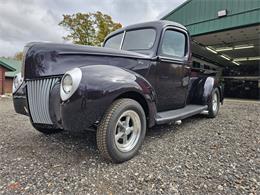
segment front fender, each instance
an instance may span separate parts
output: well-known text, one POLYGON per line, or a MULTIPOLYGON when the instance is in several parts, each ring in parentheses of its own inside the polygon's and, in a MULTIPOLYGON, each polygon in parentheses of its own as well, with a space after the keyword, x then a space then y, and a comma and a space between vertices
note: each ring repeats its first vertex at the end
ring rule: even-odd
POLYGON ((81 67, 82 73, 82 78, 81 83, 79 87, 79 93, 83 92, 85 94, 87 86, 88 98, 91 99, 95 99, 103 97, 104 95, 108 95, 112 93, 122 92, 126 90, 132 90, 137 91, 145 95, 149 95, 154 90, 150 84, 145 78, 138 74, 130 70, 117 67, 108 65, 95 65, 91 66, 81 67))
POLYGON ((148 106, 149 110, 149 114, 150 118, 154 118, 156 111, 156 105, 155 107, 156 98, 154 89, 146 79, 140 75, 127 69, 123 69, 118 67, 106 65, 94 65, 90 66, 80 67, 82 74, 82 78, 79 86, 77 90, 69 100, 63 103, 62 110, 62 117, 66 127, 77 121, 79 125, 78 128, 87 128, 99 121, 104 114, 107 109, 116 98, 123 94, 127 92, 135 92, 141 95, 145 100, 148 106))

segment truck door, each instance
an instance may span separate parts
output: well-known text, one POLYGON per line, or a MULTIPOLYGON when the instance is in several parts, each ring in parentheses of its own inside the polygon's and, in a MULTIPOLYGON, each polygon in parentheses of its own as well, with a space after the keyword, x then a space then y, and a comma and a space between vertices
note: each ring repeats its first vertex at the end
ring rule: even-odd
POLYGON ((158 52, 159 60, 158 59, 157 70, 156 89, 158 101, 158 105, 157 110, 162 111, 176 109, 184 107, 186 103, 186 99, 189 81, 189 72, 190 72, 188 64, 189 56, 189 37, 185 31, 178 29, 172 28, 168 28, 164 30, 158 52))

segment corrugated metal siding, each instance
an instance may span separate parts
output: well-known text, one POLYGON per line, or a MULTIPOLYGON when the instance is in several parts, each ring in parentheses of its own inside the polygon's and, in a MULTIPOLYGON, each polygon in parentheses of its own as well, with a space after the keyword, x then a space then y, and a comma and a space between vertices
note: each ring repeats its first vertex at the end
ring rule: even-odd
POLYGON ((182 6, 179 7, 171 13, 162 19, 170 20, 181 23, 187 27, 193 36, 210 32, 242 26, 245 26, 253 24, 260 23, 260 0, 192 0, 187 2, 182 6), (228 15, 226 17, 218 18, 217 13, 221 10, 225 9, 228 11, 228 15))

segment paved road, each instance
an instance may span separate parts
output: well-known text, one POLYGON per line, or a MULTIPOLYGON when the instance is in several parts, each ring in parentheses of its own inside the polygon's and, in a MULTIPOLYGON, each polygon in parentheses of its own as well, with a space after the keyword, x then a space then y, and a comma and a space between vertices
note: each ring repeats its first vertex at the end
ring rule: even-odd
POLYGON ((260 115, 260 104, 251 102, 228 102, 222 107, 218 117, 214 119, 208 119, 201 115, 183 121, 182 125, 164 126, 156 127, 148 131, 143 147, 137 156, 129 162, 117 165, 104 162, 98 155, 94 133, 86 132, 80 132, 76 133, 66 132, 49 136, 45 136, 32 128, 27 117, 15 114, 10 99, 0 99, 0 193, 5 194, 45 194, 49 193, 104 194, 142 193, 151 194, 189 194, 193 193, 202 194, 210 193, 215 194, 260 194, 260 115))

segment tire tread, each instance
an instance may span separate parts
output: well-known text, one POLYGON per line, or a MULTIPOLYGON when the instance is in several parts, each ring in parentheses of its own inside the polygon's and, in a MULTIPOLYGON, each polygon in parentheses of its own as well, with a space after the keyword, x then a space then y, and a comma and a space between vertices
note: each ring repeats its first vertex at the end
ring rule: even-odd
POLYGON ((102 157, 111 162, 113 162, 113 160, 108 151, 107 148, 106 144, 107 130, 108 127, 110 122, 113 115, 121 105, 127 103, 125 102, 133 101, 130 99, 126 99, 119 99, 112 103, 112 104, 103 117, 97 129, 97 137, 96 135, 97 144, 99 151, 100 152, 102 157))
MULTIPOLYGON (((212 100, 210 100, 209 109, 208 119, 209 118, 215 118, 217 115, 219 111, 219 107, 218 108, 218 110, 216 114, 213 112, 212 107, 212 100)), ((220 105, 220 92, 218 88, 215 88, 212 93, 212 97, 214 93, 217 93, 218 99, 218 106, 221 106, 220 105)))

